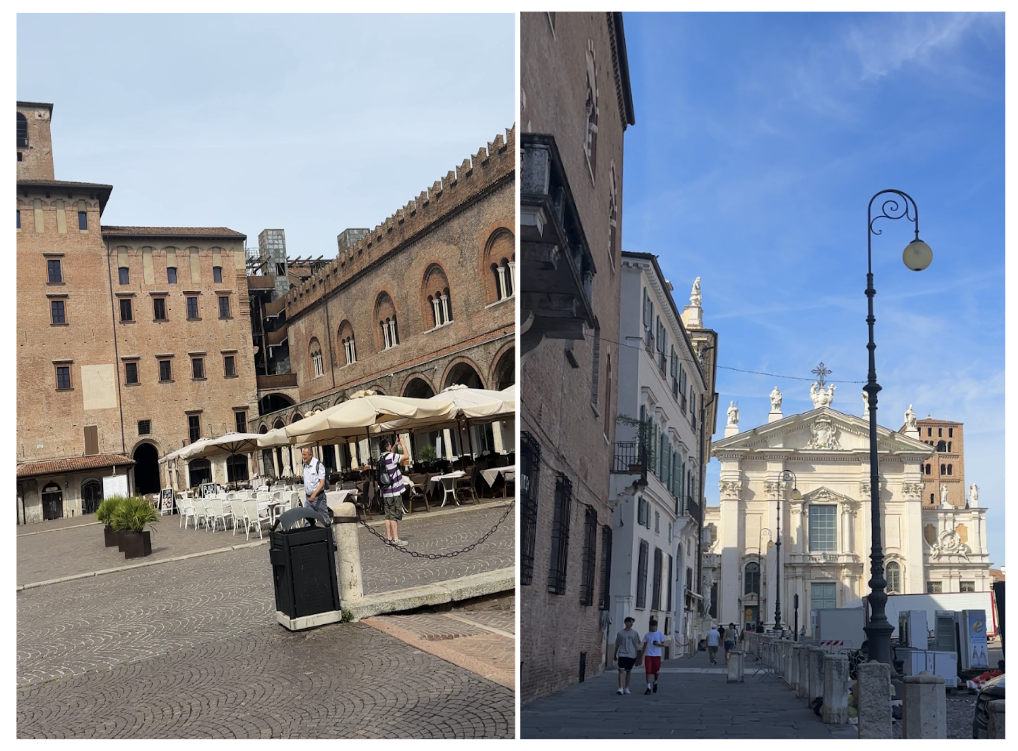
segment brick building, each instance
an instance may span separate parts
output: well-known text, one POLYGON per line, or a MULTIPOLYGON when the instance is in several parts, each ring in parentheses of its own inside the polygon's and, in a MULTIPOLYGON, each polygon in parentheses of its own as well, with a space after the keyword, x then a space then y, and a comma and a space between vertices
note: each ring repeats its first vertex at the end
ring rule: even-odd
MULTIPOLYGON (((258 376, 258 395, 263 414, 249 420, 250 430, 262 433, 301 418, 313 410, 333 406, 357 390, 370 389, 383 394, 427 398, 455 383, 500 390, 515 383, 515 129, 508 130, 444 177, 373 229, 347 229, 337 238, 338 256, 330 262, 305 264, 309 272, 296 281, 291 273, 288 292, 262 308, 276 318, 264 340, 266 348, 287 347, 288 370, 258 376)), ((285 449, 262 452, 262 472, 278 476, 290 473, 296 464, 285 449)), ((512 438, 500 435, 497 425, 475 430, 475 441, 492 448, 511 447, 512 438)), ((322 446, 324 464, 338 470, 348 466, 356 446, 341 451, 322 446)), ((436 437, 444 440, 446 454, 457 439, 447 432, 436 437)), ((269 283, 252 276, 249 283, 268 287, 269 283)))
POLYGON ((521 423, 521 700, 526 701, 601 672, 605 662, 605 634, 599 622, 609 602, 612 518, 609 483, 616 420, 621 260, 623 138, 627 127, 635 123, 621 13, 521 13, 521 250, 522 254, 520 419, 521 423))
MULTIPOLYGON (((17 486, 19 521, 33 521, 89 513, 101 497, 104 478, 126 471, 131 492, 156 492, 171 480, 160 473, 157 458, 200 436, 217 435, 244 425, 256 401, 244 255, 244 235, 225 228, 103 227, 100 219, 112 192, 111 185, 55 180, 50 125, 52 104, 17 102, 17 331, 18 349, 17 486)), ((228 468, 220 461, 217 466, 195 466, 195 479, 213 474, 218 481, 247 467, 228 468)))
MULTIPOLYGON (((960 508, 966 508, 966 489, 964 477, 963 423, 933 419, 929 416, 925 419, 916 420, 920 440, 934 448, 934 453, 925 460, 923 467, 923 506, 932 508, 941 504, 941 487, 946 485, 948 493, 947 497, 949 505, 960 508)), ((904 425, 899 432, 905 432, 904 425)))

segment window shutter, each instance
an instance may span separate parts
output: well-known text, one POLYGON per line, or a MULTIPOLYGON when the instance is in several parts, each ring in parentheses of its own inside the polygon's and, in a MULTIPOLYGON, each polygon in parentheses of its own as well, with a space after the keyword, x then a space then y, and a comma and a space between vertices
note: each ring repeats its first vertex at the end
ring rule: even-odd
POLYGON ((85 426, 84 429, 85 451, 85 456, 93 456, 99 454, 98 430, 98 426, 85 426))

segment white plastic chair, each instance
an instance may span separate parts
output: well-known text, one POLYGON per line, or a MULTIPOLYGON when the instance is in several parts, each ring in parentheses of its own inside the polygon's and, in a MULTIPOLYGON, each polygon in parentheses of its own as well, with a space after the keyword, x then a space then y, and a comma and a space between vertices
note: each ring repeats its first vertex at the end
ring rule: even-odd
POLYGON ((177 506, 180 518, 180 522, 177 527, 187 528, 187 519, 195 519, 195 529, 197 529, 197 519, 192 499, 180 497, 177 501, 177 506))
POLYGON ((206 499, 199 497, 191 498, 192 507, 195 518, 195 528, 196 530, 199 522, 199 520, 203 525, 207 530, 209 515, 209 510, 207 504, 206 499))
POLYGON ((223 521, 223 528, 225 532, 225 522, 223 504, 223 500, 219 498, 211 498, 206 500, 209 508, 209 518, 212 523, 210 528, 213 534, 220 519, 223 521))
POLYGON ((243 503, 243 522, 245 526, 245 534, 246 540, 250 540, 250 530, 256 527, 260 539, 262 538, 261 523, 269 521, 268 510, 263 511, 259 509, 259 502, 256 500, 245 500, 243 503))

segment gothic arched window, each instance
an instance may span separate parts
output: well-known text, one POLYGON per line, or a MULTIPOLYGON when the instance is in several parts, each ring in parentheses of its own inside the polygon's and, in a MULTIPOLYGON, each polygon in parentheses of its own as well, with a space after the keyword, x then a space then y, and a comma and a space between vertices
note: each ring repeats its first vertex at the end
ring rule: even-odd
POLYGON ((886 588, 886 593, 901 593, 901 575, 900 566, 897 562, 891 561, 887 563, 885 570, 886 588))
POLYGON ((744 585, 744 594, 760 594, 760 567, 758 563, 754 562, 750 562, 745 566, 744 585))

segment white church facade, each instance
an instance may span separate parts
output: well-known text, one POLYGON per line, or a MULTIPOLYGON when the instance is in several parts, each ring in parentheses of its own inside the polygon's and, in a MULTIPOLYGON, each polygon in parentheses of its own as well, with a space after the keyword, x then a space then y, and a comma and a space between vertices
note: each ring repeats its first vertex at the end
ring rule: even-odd
MULTIPOLYGON (((704 591, 711 595, 710 609, 719 622, 773 628, 778 594, 782 627, 792 628, 797 597, 799 627, 810 633, 810 610, 850 606, 869 593, 871 529, 869 417, 844 414, 831 407, 835 390, 814 382, 811 394, 815 409, 786 417, 781 413, 781 393, 774 388, 767 424, 740 433, 737 408, 731 405, 724 439, 715 443, 711 454, 720 461, 720 505, 708 508, 704 524, 711 537, 711 546, 704 560, 704 591)), ((975 487, 965 508, 943 504, 923 507, 923 464, 933 449, 920 439, 910 406, 902 432, 877 428, 882 540, 888 593, 987 591, 990 587, 984 508, 978 507, 975 487)))

